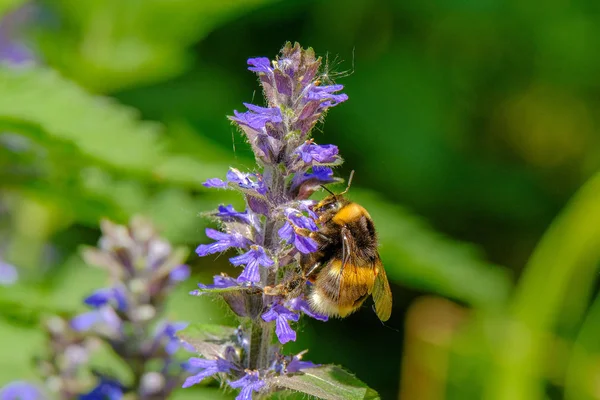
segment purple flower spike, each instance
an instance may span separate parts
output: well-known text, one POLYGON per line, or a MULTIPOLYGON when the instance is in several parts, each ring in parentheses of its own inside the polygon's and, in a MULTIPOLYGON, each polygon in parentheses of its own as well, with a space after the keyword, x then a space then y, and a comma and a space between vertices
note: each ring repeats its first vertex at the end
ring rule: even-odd
POLYGON ((0 400, 42 400, 47 399, 36 386, 24 381, 16 381, 10 383, 3 387, 0 391, 0 400))
POLYGON ((291 310, 296 311, 300 311, 312 318, 319 320, 324 322, 328 320, 328 316, 316 313, 311 309, 309 303, 305 300, 303 295, 290 300, 286 304, 291 310))
POLYGON ((276 333, 280 343, 284 344, 290 341, 296 341, 296 332, 291 329, 288 321, 298 321, 299 315, 289 310, 283 306, 276 304, 268 311, 262 315, 262 319, 267 322, 276 321, 276 333))
POLYGON ((257 371, 248 371, 244 377, 233 382, 229 382, 229 386, 233 388, 241 388, 240 392, 236 398, 236 400, 252 400, 252 392, 258 392, 265 386, 265 382, 261 380, 257 371))
POLYGON ((113 288, 105 288, 97 290, 85 299, 84 303, 90 306, 95 308, 99 308, 107 304, 113 305, 117 310, 124 311, 127 307, 127 300, 126 296, 125 289, 121 287, 115 287, 113 288))
POLYGON ((192 357, 188 360, 186 369, 201 369, 201 371, 195 375, 188 377, 181 387, 186 388, 197 384, 206 378, 214 375, 218 373, 226 373, 237 368, 231 363, 221 358, 217 358, 213 360, 192 357))
POLYGON ((260 277, 259 266, 270 267, 274 265, 274 261, 270 259, 263 248, 259 246, 253 246, 251 250, 238 256, 230 258, 231 263, 236 266, 246 264, 246 267, 237 280, 239 283, 244 282, 260 282, 260 277))
POLYGON ((237 247, 244 248, 249 245, 249 241, 239 233, 235 232, 230 234, 207 228, 206 231, 206 235, 210 238, 216 240, 214 243, 207 245, 202 244, 197 247, 196 253, 201 257, 211 254, 223 252, 231 247, 237 247))

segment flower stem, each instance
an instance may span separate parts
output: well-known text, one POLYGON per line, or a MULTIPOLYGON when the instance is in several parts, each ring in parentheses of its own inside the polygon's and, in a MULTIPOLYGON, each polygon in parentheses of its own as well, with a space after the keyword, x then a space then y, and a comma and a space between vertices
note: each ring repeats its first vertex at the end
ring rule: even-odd
MULTIPOLYGON (((249 369, 264 369, 269 367, 269 356, 271 348, 274 342, 273 337, 275 332, 272 324, 267 324, 262 321, 259 315, 252 323, 251 333, 249 369)), ((270 197, 275 207, 281 203, 285 202, 285 178, 277 166, 265 166, 263 173, 263 178, 270 193, 270 197)), ((276 254, 279 243, 276 237, 277 232, 276 221, 272 216, 267 215, 264 223, 263 230, 264 234, 263 247, 268 250, 276 254)), ((263 286, 274 285, 276 281, 276 269, 263 269, 261 276, 261 283, 263 286)), ((269 306, 273 296, 263 296, 263 307, 265 308, 269 306)))

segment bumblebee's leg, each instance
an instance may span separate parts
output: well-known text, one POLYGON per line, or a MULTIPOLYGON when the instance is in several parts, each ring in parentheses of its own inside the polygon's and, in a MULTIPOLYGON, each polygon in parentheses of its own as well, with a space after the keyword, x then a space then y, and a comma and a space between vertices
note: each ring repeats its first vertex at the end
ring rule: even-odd
POLYGON ((312 231, 308 229, 304 228, 301 228, 294 226, 294 229, 295 233, 301 236, 309 237, 315 240, 320 241, 330 242, 332 241, 330 238, 323 234, 317 231, 312 231))
POLYGON ((304 279, 303 277, 295 276, 281 283, 274 286, 265 286, 263 289, 264 293, 268 295, 279 296, 288 296, 296 294, 296 296, 292 296, 293 298, 297 296, 296 292, 301 289, 304 279))

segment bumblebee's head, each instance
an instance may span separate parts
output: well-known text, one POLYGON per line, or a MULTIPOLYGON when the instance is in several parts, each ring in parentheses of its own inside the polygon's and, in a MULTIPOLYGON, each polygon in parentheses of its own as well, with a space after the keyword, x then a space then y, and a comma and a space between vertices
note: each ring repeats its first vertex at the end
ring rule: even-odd
POLYGON ((349 190, 352 180, 355 171, 352 171, 349 178, 347 188, 343 192, 339 194, 335 194, 326 187, 322 186, 324 190, 325 190, 331 194, 325 198, 315 205, 313 209, 318 216, 320 221, 323 222, 327 221, 334 217, 344 206, 350 203, 343 195, 349 190))
POLYGON ((342 203, 345 199, 340 195, 332 194, 322 200, 314 206, 314 211, 319 215, 326 213, 334 213, 334 214, 340 210, 342 206, 342 203))
POLYGON ((333 219, 344 206, 351 202, 342 195, 330 195, 315 205, 313 209, 318 216, 319 223, 325 223, 333 219))

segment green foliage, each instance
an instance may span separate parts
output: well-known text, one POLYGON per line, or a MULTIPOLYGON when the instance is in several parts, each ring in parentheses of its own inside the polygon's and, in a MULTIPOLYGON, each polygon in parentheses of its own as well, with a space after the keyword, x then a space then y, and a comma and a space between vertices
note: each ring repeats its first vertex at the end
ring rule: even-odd
POLYGON ((16 8, 20 5, 26 1, 22 0, 0 0, 0 17, 7 13, 8 12, 16 8))
POLYGON ((217 26, 268 1, 266 0, 232 0, 216 2, 187 0, 149 0, 141 3, 134 0, 90 0, 83 3, 75 0, 60 0, 47 3, 51 11, 61 18, 60 28, 40 29, 38 43, 50 64, 78 82, 97 92, 113 91, 125 87, 149 83, 175 76, 188 68, 192 61, 189 49, 193 43, 206 35, 217 26))
POLYGON ((170 159, 164 149, 168 145, 161 136, 160 125, 153 123, 141 122, 136 112, 130 108, 118 106, 108 99, 93 97, 74 84, 65 80, 53 71, 39 68, 13 69, 0 66, 0 90, 12 95, 3 97, 0 103, 0 129, 18 132, 43 145, 55 146, 64 152, 62 160, 77 163, 85 162, 98 165, 146 179, 163 180, 175 179, 179 183, 183 179, 176 173, 185 168, 197 173, 187 184, 194 187, 200 187, 201 182, 208 177, 199 161, 179 158, 180 167, 170 159), (44 95, 44 107, 34 100, 44 95), (167 161, 166 170, 161 170, 162 164, 167 161))
MULTIPOLYGON (((526 271, 519 284, 511 305, 513 323, 517 324, 519 329, 507 329, 506 341, 501 351, 495 353, 497 371, 491 373, 487 393, 489 399, 510 400, 541 398, 543 390, 542 380, 545 351, 550 345, 546 332, 552 332, 557 327, 562 304, 568 295, 569 283, 577 276, 583 276, 584 286, 577 288, 578 292, 569 296, 586 296, 591 291, 600 258, 600 207, 597 200, 600 193, 600 174, 596 174, 582 187, 544 235, 528 263, 526 271)), ((589 334, 586 324, 582 333, 584 342, 589 334)))
MULTIPOLYGON (((402 344, 405 317, 415 290, 449 297, 471 308, 464 327, 453 333, 453 359, 448 366, 435 364, 416 346, 424 382, 444 380, 446 399, 562 398, 587 399, 596 395, 598 299, 588 308, 595 294, 597 252, 596 189, 573 201, 544 237, 532 259, 527 262, 536 241, 573 192, 599 168, 600 142, 595 114, 600 58, 595 50, 600 24, 595 3, 550 4, 447 1, 440 3, 363 0, 320 2, 153 0, 40 0, 28 41, 45 67, 13 69, 0 66, 0 257, 21 266, 21 282, 0 292, 0 338, 9 344, 1 354, 0 383, 19 378, 36 379, 31 360, 43 347, 37 324, 47 315, 57 313, 67 316, 82 310, 81 298, 106 280, 99 270, 84 266, 75 253, 79 245, 97 241, 97 222, 102 216, 123 222, 134 214, 148 215, 171 241, 192 246, 204 241, 205 219, 198 214, 241 199, 228 191, 205 191, 201 184, 207 178, 222 177, 229 166, 252 169, 251 157, 224 117, 246 101, 260 103, 255 78, 244 69, 245 57, 273 54, 286 40, 300 40, 324 55, 330 51, 329 76, 352 75, 342 80, 351 99, 328 117, 325 133, 316 132, 316 142, 337 144, 347 163, 336 172, 344 178, 354 168, 358 176, 348 196, 368 208, 379 232, 382 258, 396 299, 391 321, 381 327, 367 309, 341 321, 306 324, 297 344, 317 349, 325 338, 347 344, 318 353, 311 351, 311 360, 328 363, 342 362, 385 398, 397 398, 401 359, 408 355, 402 344), (89 92, 117 96, 124 105, 89 92)), ((198 261, 192 254, 193 270, 200 272, 170 297, 166 313, 175 319, 225 325, 232 322, 221 303, 206 296, 191 299, 188 292, 218 272, 236 273, 224 257, 198 261)), ((180 390, 174 398, 234 398, 217 387, 180 390)), ((321 379, 298 375, 290 385, 304 385, 305 392, 288 398, 316 397, 321 379)), ((0 16, 25 3, 18 0, 0 0, 0 16)), ((371 393, 360 384, 348 384, 360 399, 371 393)), ((442 328, 433 326, 425 339, 445 337, 442 328)))

